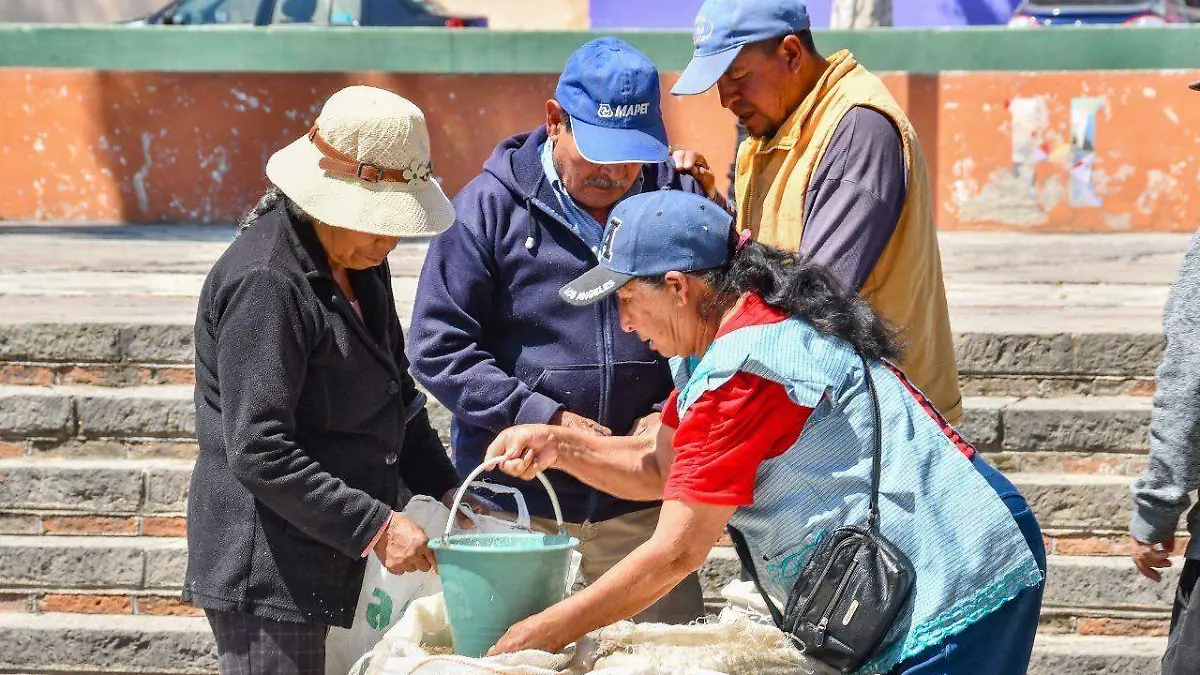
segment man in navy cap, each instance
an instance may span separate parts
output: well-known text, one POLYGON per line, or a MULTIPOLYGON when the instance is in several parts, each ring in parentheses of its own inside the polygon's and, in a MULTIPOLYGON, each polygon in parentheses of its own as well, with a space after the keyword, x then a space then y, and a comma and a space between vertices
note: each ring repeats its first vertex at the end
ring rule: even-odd
MULTIPOLYGON (((564 425, 603 435, 643 434, 650 445, 658 429, 656 407, 668 397, 672 382, 665 362, 638 338, 621 330, 614 300, 583 308, 563 307, 557 289, 595 265, 609 211, 626 196, 667 188, 714 196, 713 178, 700 161, 687 157, 687 169, 702 180, 681 174, 670 159, 661 109, 659 75, 650 59, 622 41, 607 37, 587 43, 571 56, 546 109, 544 126, 501 142, 476 178, 455 198, 456 223, 431 242, 418 288, 409 339, 413 376, 452 412, 453 462, 466 473, 478 466, 494 436, 509 426, 531 423, 564 425)), ((602 493, 561 472, 550 474, 572 533, 581 540, 584 580, 594 580, 649 538, 658 520, 658 502, 632 502, 602 493)), ((704 613, 699 581, 694 575, 639 619, 683 624, 704 613)), ((525 492, 531 511, 545 527, 553 512, 543 491, 498 474, 487 474, 489 480, 517 485, 525 492)))
POLYGON ((925 160, 912 123, 884 85, 844 50, 826 58, 815 49, 806 5, 800 0, 707 0, 700 8, 694 27, 694 56, 671 92, 680 95, 700 94, 716 85, 722 105, 732 111, 751 136, 739 147, 735 180, 739 230, 749 229, 760 243, 800 251, 829 268, 848 290, 856 290, 892 325, 903 330, 904 370, 953 424, 962 416, 961 397, 934 222, 935 209, 925 160))

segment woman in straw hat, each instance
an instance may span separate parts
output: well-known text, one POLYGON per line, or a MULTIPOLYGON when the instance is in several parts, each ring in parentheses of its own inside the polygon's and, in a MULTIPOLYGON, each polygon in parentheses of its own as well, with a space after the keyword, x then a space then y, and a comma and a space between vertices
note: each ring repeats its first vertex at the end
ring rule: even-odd
POLYGON ((355 85, 330 97, 311 132, 271 156, 265 171, 273 186, 243 222, 239 235, 209 273, 200 298, 195 330, 197 431, 200 449, 191 484, 188 518, 189 561, 183 598, 205 610, 216 636, 221 673, 323 673, 327 626, 351 626, 367 557, 373 550, 392 572, 428 571, 435 562, 421 528, 396 511, 413 493, 444 497, 461 483, 424 409, 425 399, 411 380, 386 257, 402 237, 432 236, 448 228, 455 214, 431 173, 428 131, 422 112, 411 102, 384 90, 355 85))

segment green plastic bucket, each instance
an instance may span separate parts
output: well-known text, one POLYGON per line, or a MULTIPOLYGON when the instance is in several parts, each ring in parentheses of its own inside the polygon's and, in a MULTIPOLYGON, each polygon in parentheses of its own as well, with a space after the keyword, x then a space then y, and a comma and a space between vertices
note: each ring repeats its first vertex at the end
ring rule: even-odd
MULTIPOLYGON (((515 624, 550 607, 565 596, 572 551, 580 544, 578 540, 565 534, 549 535, 538 533, 488 534, 449 534, 456 518, 450 517, 445 536, 429 541, 437 560, 455 653, 470 657, 482 657, 515 624)), ((494 460, 477 468, 459 490, 450 512, 456 513, 468 486, 477 475, 499 463, 494 460)), ((556 516, 562 532, 562 515, 555 493, 543 474, 537 475, 549 492, 556 516)))

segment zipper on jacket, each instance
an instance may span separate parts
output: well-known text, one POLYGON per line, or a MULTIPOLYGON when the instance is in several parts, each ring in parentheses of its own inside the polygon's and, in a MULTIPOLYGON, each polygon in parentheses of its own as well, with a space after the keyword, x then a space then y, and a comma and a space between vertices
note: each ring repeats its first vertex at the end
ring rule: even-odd
MULTIPOLYGON (((599 303, 599 333, 602 352, 600 360, 602 373, 600 399, 597 423, 605 424, 608 413, 612 374, 611 362, 612 358, 612 339, 610 327, 608 323, 607 303, 599 303)), ((552 209, 534 197, 527 196, 528 202, 531 206, 535 206, 552 220, 565 228, 588 250, 593 266, 598 263, 596 252, 591 250, 581 236, 575 232, 571 225, 552 209)), ((582 521, 587 522, 593 521, 599 505, 599 491, 589 486, 587 490, 588 497, 582 521)))
POLYGON ((602 354, 601 363, 602 374, 600 402, 597 421, 606 426, 611 422, 608 418, 611 406, 612 376, 612 362, 615 357, 613 353, 613 340, 609 309, 611 302, 607 299, 598 304, 600 317, 602 354))
MULTIPOLYGON (((601 391, 597 422, 606 426, 611 422, 608 418, 612 385, 612 370, 611 363, 614 358, 612 346, 612 333, 608 308, 611 303, 607 299, 597 304, 599 310, 601 346, 602 352, 600 361, 602 374, 601 383, 601 391)), ((599 502, 599 492, 594 489, 590 489, 586 517, 587 521, 594 519, 599 502)))

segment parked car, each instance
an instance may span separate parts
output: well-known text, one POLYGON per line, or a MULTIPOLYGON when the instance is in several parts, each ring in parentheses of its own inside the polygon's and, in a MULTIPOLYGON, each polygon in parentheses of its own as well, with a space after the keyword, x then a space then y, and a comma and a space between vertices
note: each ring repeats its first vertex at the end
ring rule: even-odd
POLYGON ((1009 27, 1042 27, 1088 25, 1109 25, 1120 24, 1134 26, 1161 26, 1186 23, 1200 20, 1200 0, 1025 0, 1017 8, 1009 22, 1009 27))
POLYGON ((201 25, 205 24, 252 25, 379 26, 472 27, 487 27, 487 18, 455 16, 446 12, 432 0, 173 0, 164 7, 130 23, 136 25, 201 25))

